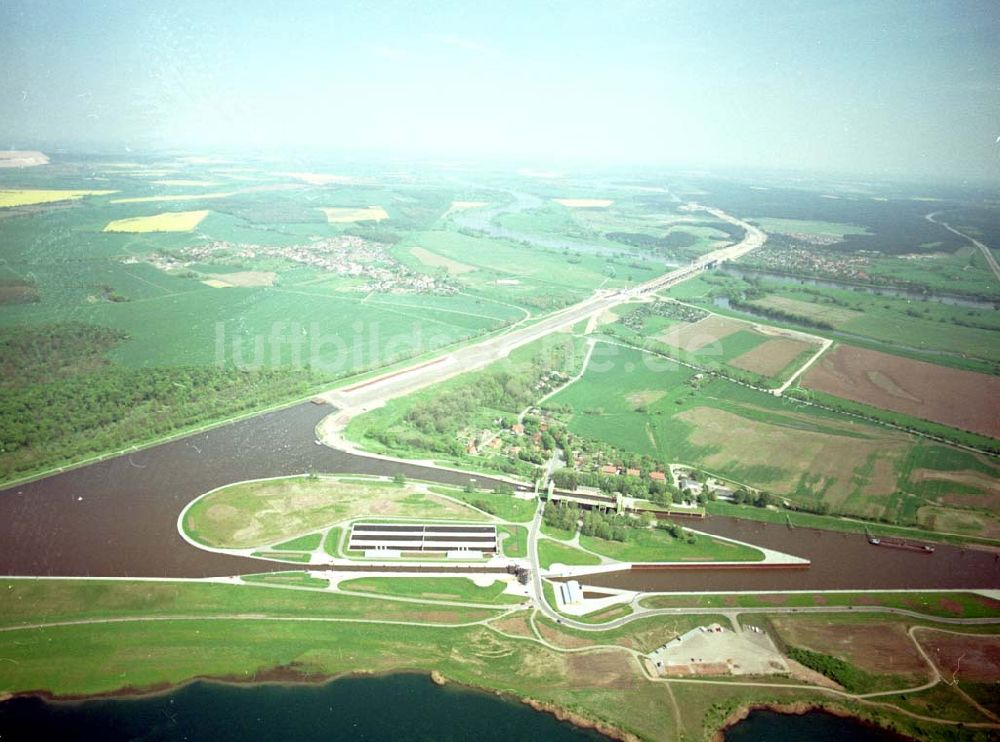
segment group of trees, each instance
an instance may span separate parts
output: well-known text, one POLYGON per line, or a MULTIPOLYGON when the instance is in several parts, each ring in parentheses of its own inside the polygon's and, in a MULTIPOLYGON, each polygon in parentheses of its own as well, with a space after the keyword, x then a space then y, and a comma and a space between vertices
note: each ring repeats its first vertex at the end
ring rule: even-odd
POLYGON ((543 512, 543 522, 550 527, 575 532, 577 527, 580 516, 580 508, 574 504, 570 503, 556 503, 550 500, 545 505, 543 512))
POLYGON ((551 527, 575 533, 578 527, 582 535, 624 542, 628 540, 629 528, 639 525, 638 521, 628 516, 605 512, 597 509, 583 510, 574 504, 562 502, 558 504, 548 501, 543 511, 543 522, 551 527))
POLYGON ((694 545, 697 541, 697 535, 691 531, 686 530, 677 524, 671 521, 662 521, 657 524, 657 528, 667 532, 673 538, 679 540, 684 540, 686 543, 694 545))
POLYGON ((664 481, 655 480, 645 477, 639 477, 619 475, 609 475, 598 472, 582 472, 569 468, 557 469, 553 474, 553 479, 556 487, 562 490, 574 490, 579 486, 597 487, 603 492, 610 494, 616 492, 620 492, 624 495, 643 499, 647 498, 652 499, 675 492, 676 488, 664 481))
POLYGON ((613 514, 593 509, 584 512, 580 531, 582 535, 623 542, 627 541, 629 536, 629 529, 637 523, 629 516, 613 514))
POLYGON ((737 504, 747 504, 762 508, 768 507, 770 505, 776 504, 780 501, 768 492, 762 490, 756 493, 751 492, 745 488, 739 488, 733 494, 733 502, 737 504))
POLYGON ((0 477, 7 477, 57 462, 114 449, 162 435, 190 425, 236 413, 308 391, 318 380, 307 370, 296 369, 250 372, 214 366, 166 368, 129 368, 108 363, 104 353, 125 337, 117 331, 79 323, 39 327, 26 327, 0 332, 0 351, 4 372, 0 385, 0 477))

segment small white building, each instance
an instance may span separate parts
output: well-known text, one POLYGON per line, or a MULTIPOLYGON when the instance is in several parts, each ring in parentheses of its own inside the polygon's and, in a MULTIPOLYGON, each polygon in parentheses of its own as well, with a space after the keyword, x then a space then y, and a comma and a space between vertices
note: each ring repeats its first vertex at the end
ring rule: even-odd
POLYGON ((563 583, 559 583, 560 596, 564 605, 573 605, 583 601, 583 591, 578 581, 574 580, 570 580, 563 583))

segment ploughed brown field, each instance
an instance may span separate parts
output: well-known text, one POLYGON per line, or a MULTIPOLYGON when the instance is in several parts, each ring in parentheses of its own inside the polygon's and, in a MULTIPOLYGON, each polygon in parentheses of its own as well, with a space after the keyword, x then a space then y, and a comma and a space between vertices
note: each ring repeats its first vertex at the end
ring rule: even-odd
POLYGON ((847 399, 906 414, 1000 439, 1000 377, 946 367, 847 345, 839 345, 820 359, 807 373, 803 382, 805 387, 847 399))
POLYGON ((691 352, 695 352, 703 347, 738 331, 749 327, 746 323, 717 315, 711 315, 693 323, 681 323, 668 327, 657 339, 666 344, 691 352))
POLYGON ((963 636, 928 630, 923 630, 920 635, 920 641, 944 677, 950 681, 954 675, 960 680, 979 682, 995 682, 1000 675, 1000 636, 963 636))
POLYGON ((818 348, 802 341, 786 338, 774 338, 731 360, 729 365, 766 376, 775 376, 784 370, 800 353, 811 348, 818 348))

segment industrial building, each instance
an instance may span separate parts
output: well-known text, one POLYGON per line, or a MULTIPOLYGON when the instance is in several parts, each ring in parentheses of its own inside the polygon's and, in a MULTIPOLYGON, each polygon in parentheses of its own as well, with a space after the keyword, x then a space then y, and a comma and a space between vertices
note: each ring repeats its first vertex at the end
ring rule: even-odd
POLYGON ((380 523, 357 523, 352 526, 348 549, 365 552, 365 556, 405 556, 407 552, 423 552, 446 553, 450 556, 472 557, 495 554, 498 550, 496 526, 490 525, 460 525, 380 523))

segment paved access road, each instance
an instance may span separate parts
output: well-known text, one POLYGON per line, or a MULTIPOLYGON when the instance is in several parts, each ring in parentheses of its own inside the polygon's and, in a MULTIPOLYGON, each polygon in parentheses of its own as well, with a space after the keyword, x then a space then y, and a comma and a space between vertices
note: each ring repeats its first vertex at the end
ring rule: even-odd
POLYGON ((746 234, 740 242, 714 251, 700 257, 695 261, 633 288, 616 291, 599 290, 586 300, 549 315, 534 323, 518 327, 500 335, 370 381, 333 390, 325 395, 326 400, 343 411, 337 415, 342 426, 353 415, 380 406, 390 399, 408 394, 455 375, 482 368, 509 355, 511 351, 643 295, 675 285, 696 275, 711 265, 737 258, 765 244, 767 236, 761 229, 717 209, 691 205, 691 209, 705 210, 718 218, 743 228, 746 234))

